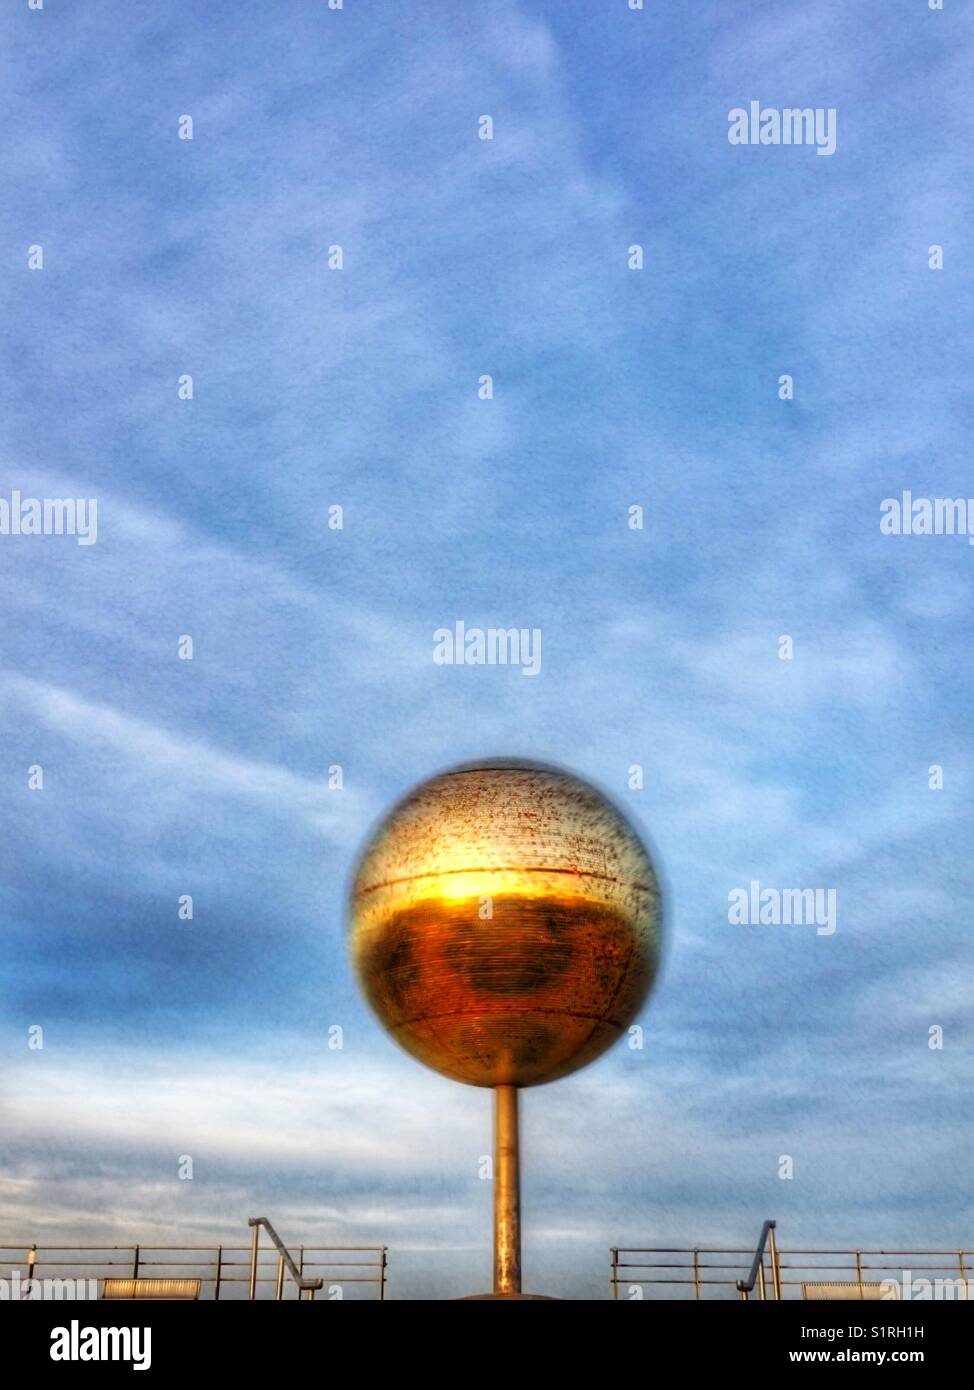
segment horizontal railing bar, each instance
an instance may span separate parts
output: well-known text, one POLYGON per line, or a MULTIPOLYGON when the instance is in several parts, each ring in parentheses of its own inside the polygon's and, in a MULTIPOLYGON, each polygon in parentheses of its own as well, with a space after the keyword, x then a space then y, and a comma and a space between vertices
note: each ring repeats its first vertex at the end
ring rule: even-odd
MULTIPOLYGON (((31 1250, 39 1252, 43 1250, 127 1250, 135 1254, 135 1245, 32 1245, 30 1240, 26 1240, 20 1245, 0 1245, 0 1251, 9 1250, 31 1250)), ((200 1245, 200 1250, 215 1250, 215 1245, 200 1245)), ((175 1250, 175 1245, 164 1245, 163 1250, 175 1250)), ((183 1245, 183 1250, 192 1250, 192 1245, 183 1245)))
MULTIPOLYGON (((341 1276, 345 1283, 355 1278, 362 1282, 376 1282, 381 1279, 381 1275, 377 1274, 373 1276, 341 1276)), ((241 1275, 231 1275, 220 1278, 221 1284, 234 1282, 249 1283, 249 1276, 241 1275)), ((276 1283, 276 1275, 260 1276, 256 1282, 260 1284, 265 1283, 276 1283)), ((204 1282, 216 1282, 214 1276, 206 1276, 204 1282)))
POLYGON ((880 1255, 914 1256, 918 1255, 933 1256, 945 1255, 955 1258, 960 1254, 973 1254, 974 1250, 956 1248, 951 1250, 858 1250, 834 1250, 820 1249, 802 1250, 798 1249, 779 1252, 791 1256, 807 1254, 818 1255, 838 1254, 855 1257, 857 1253, 861 1256, 880 1255))
MULTIPOLYGON (((610 1279, 610 1285, 637 1285, 654 1287, 659 1286, 675 1286, 692 1287, 698 1285, 704 1285, 736 1290, 736 1282, 729 1280, 718 1280, 708 1279, 694 1280, 664 1279, 652 1280, 633 1278, 620 1279, 610 1279)), ((803 1280, 783 1280, 779 1282, 784 1286, 799 1288, 804 1284, 813 1281, 803 1280)))
MULTIPOLYGON (((381 1274, 372 1276, 340 1275, 330 1281, 326 1280, 322 1282, 347 1283, 381 1284, 383 1280, 381 1274)), ((200 1276, 200 1284, 215 1284, 219 1282, 221 1287, 225 1284, 234 1283, 249 1284, 249 1278, 245 1276, 222 1276, 218 1281, 214 1275, 200 1276)), ((258 1284, 276 1284, 276 1275, 268 1275, 258 1279, 258 1284)), ((97 1278, 102 1276, 92 1276, 97 1278)))
MULTIPOLYGON (((139 1268, 168 1269, 236 1269, 249 1269, 249 1262, 244 1259, 205 1262, 198 1259, 139 1259, 139 1268)), ((13 1265, 32 1265, 37 1270, 43 1265, 52 1265, 59 1269, 123 1269, 132 1264, 131 1259, 37 1259, 30 1261, 14 1258, 13 1265)), ((304 1268, 327 1269, 381 1269, 381 1262, 362 1259, 315 1259, 315 1261, 304 1261, 304 1268)), ((266 1260, 258 1268, 272 1270, 266 1275, 257 1275, 262 1279, 276 1279, 276 1260, 272 1266, 266 1260)))
POLYGON ((69 1268, 73 1267, 88 1268, 132 1268, 133 1260, 114 1261, 106 1260, 100 1261, 52 1259, 43 1261, 34 1261, 32 1267, 29 1262, 23 1260, 10 1262, 14 1265, 20 1264, 26 1267, 40 1268, 41 1266, 57 1268, 69 1268))
POLYGON ((627 1263, 619 1262, 616 1267, 630 1269, 664 1269, 669 1268, 689 1271, 695 1268, 702 1268, 736 1270, 749 1268, 746 1264, 727 1264, 719 1262, 707 1262, 701 1261, 696 1264, 644 1263, 627 1263))
MULTIPOLYGON (((136 1250, 171 1250, 178 1253, 187 1250, 221 1250, 219 1245, 34 1245, 28 1240, 16 1245, 0 1245, 0 1253, 7 1250, 34 1251, 38 1254, 43 1250, 66 1250, 71 1251, 94 1250, 129 1250, 134 1256, 136 1250)), ((388 1245, 304 1245, 304 1250, 322 1254, 332 1249, 342 1254, 369 1254, 373 1251, 381 1256, 383 1250, 388 1251, 388 1245)), ((250 1249, 249 1245, 223 1245, 224 1254, 246 1254, 250 1249)))
POLYGON ((692 1286, 696 1284, 705 1284, 717 1287, 736 1288, 736 1283, 731 1280, 702 1279, 698 1280, 689 1279, 685 1280, 673 1279, 641 1279, 633 1278, 619 1279, 610 1279, 610 1283, 617 1284, 668 1285, 692 1286))
MULTIPOLYGON (((779 1267, 796 1270, 805 1270, 820 1271, 853 1269, 857 1267, 854 1261, 848 1265, 842 1265, 829 1263, 817 1264, 807 1264, 799 1263, 782 1263, 779 1267)), ((902 1263, 889 1264, 869 1262, 862 1260, 860 1266, 864 1270, 874 1270, 902 1268, 902 1263)), ((950 1268, 957 1269, 957 1260, 955 1256, 953 1263, 919 1265, 913 1263, 912 1268, 916 1270, 928 1269, 933 1271, 950 1268)))
MULTIPOLYGON (((95 1268, 100 1269, 106 1267, 104 1261, 97 1264, 89 1262, 50 1261, 44 1263, 49 1267, 57 1269, 70 1268, 95 1268)), ((220 1273, 220 1282, 249 1282, 249 1276, 220 1273)), ((257 1283, 275 1283, 277 1276, 275 1272, 264 1274, 258 1274, 257 1283)), ((140 1262, 140 1268, 169 1268, 168 1262, 140 1262)), ((321 1269, 358 1268, 371 1268, 371 1266, 355 1265, 320 1265, 321 1269)), ((131 1268, 131 1262, 108 1262, 107 1268, 131 1268)), ((204 1282, 217 1282, 215 1274, 201 1273, 199 1277, 204 1282)), ((382 1276, 377 1274, 368 1278, 365 1282, 373 1282, 382 1276)), ((205 1267, 190 1264, 183 1267, 202 1269, 205 1267)), ((41 1266, 39 1261, 33 1266, 35 1270, 41 1266)))
POLYGON ((691 1255, 695 1252, 700 1255, 750 1255, 750 1251, 730 1245, 709 1245, 705 1248, 701 1245, 686 1247, 686 1245, 628 1245, 624 1247, 616 1245, 617 1254, 624 1255, 691 1255))
MULTIPOLYGON (((691 1264, 645 1263, 630 1263, 618 1262, 614 1267, 620 1269, 636 1269, 640 1270, 661 1269, 676 1269, 690 1272, 695 1268, 733 1270, 747 1267, 742 1265, 729 1265, 701 1261, 695 1266, 691 1264)), ((853 1270, 857 1267, 854 1261, 848 1265, 826 1263, 822 1264, 780 1263, 778 1268, 785 1269, 815 1271, 853 1270)), ((957 1269, 956 1256, 952 1264, 912 1265, 913 1269, 917 1271, 930 1270, 957 1269)), ((864 1270, 877 1270, 903 1268, 901 1264, 880 1264, 862 1261, 860 1267, 864 1270)))
MULTIPOLYGON (((974 1254, 974 1249, 956 1248, 945 1250, 891 1250, 882 1249, 868 1250, 859 1248, 842 1250, 828 1249, 801 1249, 779 1250, 779 1255, 843 1255, 853 1257, 860 1255, 942 1255, 954 1257, 960 1254, 974 1254)), ((618 1254, 663 1253, 685 1254, 691 1257, 694 1253, 701 1254, 750 1254, 749 1250, 720 1247, 615 1247, 618 1254)))
MULTIPOLYGON (((649 1278, 654 1277, 648 1273, 650 1269, 672 1270, 679 1273, 691 1274, 695 1271, 693 1266, 651 1266, 653 1267, 619 1265, 615 1267, 621 1270, 635 1270, 645 1272, 649 1278)), ((724 1271, 726 1279, 733 1280, 745 1266, 735 1267, 730 1267, 718 1265, 701 1265, 696 1267, 701 1270, 724 1271)))
POLYGON ((360 1262, 313 1262, 305 1261, 303 1267, 305 1271, 316 1268, 321 1269, 367 1268, 373 1268, 372 1263, 360 1262))
MULTIPOLYGON (((381 1276, 342 1276, 330 1282, 345 1283, 358 1282, 372 1284, 378 1284, 382 1282, 381 1276)), ((220 1280, 221 1284, 236 1282, 249 1284, 249 1278, 240 1276, 235 1276, 220 1280)), ((264 1278, 256 1282, 260 1283, 276 1283, 276 1276, 272 1278, 264 1278)), ((212 1278, 205 1282, 216 1282, 212 1278)))
MULTIPOLYGON (((266 1263, 271 1262, 269 1258, 273 1253, 269 1247, 265 1247, 259 1252, 258 1263, 266 1263)), ((251 1261, 248 1259, 244 1260, 223 1260, 225 1265, 241 1266, 250 1267, 251 1261)), ((371 1261, 358 1262, 370 1265, 381 1263, 381 1259, 371 1261)), ((321 1263, 335 1263, 332 1261, 321 1261, 321 1263)), ((276 1265, 276 1255, 272 1262, 276 1265)))
MULTIPOLYGON (((64 1268, 131 1268, 134 1261, 100 1261, 52 1259, 43 1261, 34 1261, 32 1267, 36 1269, 41 1267, 64 1268)), ((181 1262, 157 1262, 140 1260, 140 1266, 168 1267, 211 1268, 210 1264, 202 1265, 195 1261, 181 1262)), ((18 1262, 27 1265, 25 1261, 18 1262)), ((216 1268, 215 1264, 211 1267, 216 1268)))

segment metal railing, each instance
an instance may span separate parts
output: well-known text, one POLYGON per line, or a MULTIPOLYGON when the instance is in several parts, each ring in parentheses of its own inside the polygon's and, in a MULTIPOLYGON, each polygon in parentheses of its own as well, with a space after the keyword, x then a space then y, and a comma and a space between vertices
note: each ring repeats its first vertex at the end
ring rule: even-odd
POLYGON ((613 1247, 610 1252, 610 1284, 612 1297, 642 1298, 646 1289, 658 1290, 659 1298, 691 1298, 698 1301, 713 1297, 737 1297, 745 1301, 756 1286, 758 1299, 801 1298, 803 1284, 847 1281, 862 1286, 887 1280, 916 1287, 919 1280, 941 1281, 946 1296, 964 1300, 974 1296, 974 1250, 967 1248, 951 1250, 837 1249, 815 1248, 780 1250, 776 1244, 775 1223, 765 1221, 756 1251, 740 1247, 613 1247))
MULTIPOLYGON (((306 1291, 310 1300, 314 1300, 316 1292, 324 1285, 323 1277, 306 1275, 303 1253, 300 1266, 296 1263, 267 1217, 248 1218, 248 1224, 252 1229, 251 1260, 249 1296, 253 1301, 259 1276, 259 1237, 261 1228, 266 1230, 278 1254, 276 1285, 276 1299, 282 1300, 285 1270, 289 1272, 297 1287, 299 1300, 306 1291)), ((343 1282, 372 1283, 376 1284, 378 1300, 384 1301, 387 1263, 387 1247, 336 1247, 328 1247, 334 1253, 374 1253, 378 1255, 377 1274, 368 1276, 346 1276, 343 1282)), ((373 1262, 351 1261, 333 1261, 334 1267, 371 1268, 373 1262)))
POLYGON ((212 1300, 251 1298, 285 1298, 285 1276, 289 1274, 297 1297, 312 1298, 324 1285, 342 1296, 348 1284, 364 1292, 370 1285, 379 1301, 385 1299, 389 1248, 382 1246, 329 1246, 301 1244, 288 1252, 266 1218, 253 1218, 250 1245, 99 1245, 64 1243, 55 1246, 19 1242, 0 1245, 0 1279, 18 1273, 22 1288, 28 1279, 91 1280, 98 1286, 107 1277, 189 1277, 201 1279, 201 1298, 212 1300), (259 1249, 259 1227, 271 1234, 272 1246, 259 1249))

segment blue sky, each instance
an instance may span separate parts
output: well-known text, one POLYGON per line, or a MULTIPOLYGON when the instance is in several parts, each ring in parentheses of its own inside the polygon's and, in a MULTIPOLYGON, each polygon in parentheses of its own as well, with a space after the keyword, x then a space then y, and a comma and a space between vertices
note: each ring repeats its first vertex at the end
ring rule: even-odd
POLYGON ((714 2, 629 11, 624 1, 398 5, 389 0, 217 5, 47 2, 7 6, 0 52, 7 167, 0 216, 4 370, 0 379, 0 495, 97 497, 98 541, 0 535, 0 904, 0 1239, 246 1239, 246 1216, 266 1211, 287 1238, 389 1243, 394 1296, 441 1296, 485 1286, 489 1273, 488 1096, 430 1075, 399 1053, 362 1006, 345 957, 344 895, 356 854, 378 815, 410 785, 452 762, 507 753, 566 764, 614 795, 655 845, 671 902, 665 969, 643 1020, 647 1042, 525 1099, 526 1281, 557 1294, 602 1298, 609 1245, 751 1243, 768 1215, 786 1244, 971 1244, 971 550, 963 537, 882 537, 878 509, 885 496, 974 496, 970 458, 972 18, 962 5, 714 2), (456 622, 542 629, 542 672, 433 664, 433 629, 456 622), (750 882, 837 889, 838 931, 728 924, 728 892, 750 882), (750 102, 837 109, 838 149, 730 146, 727 114, 750 102), (193 1182, 177 1180, 178 1155, 194 1156, 193 1182))

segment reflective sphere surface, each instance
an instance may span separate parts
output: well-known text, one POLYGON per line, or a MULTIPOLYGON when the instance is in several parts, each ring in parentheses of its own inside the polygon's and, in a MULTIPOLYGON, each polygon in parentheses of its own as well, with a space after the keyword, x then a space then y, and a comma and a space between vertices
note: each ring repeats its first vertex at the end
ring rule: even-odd
POLYGON ((662 917, 660 891, 649 855, 626 820, 598 790, 560 769, 500 761, 453 769, 420 785, 395 808, 364 852, 351 891, 351 952, 367 999, 395 1039, 423 1063, 454 1079, 481 1086, 538 1084, 562 1077, 600 1056, 629 1024, 647 995, 658 965, 662 917))

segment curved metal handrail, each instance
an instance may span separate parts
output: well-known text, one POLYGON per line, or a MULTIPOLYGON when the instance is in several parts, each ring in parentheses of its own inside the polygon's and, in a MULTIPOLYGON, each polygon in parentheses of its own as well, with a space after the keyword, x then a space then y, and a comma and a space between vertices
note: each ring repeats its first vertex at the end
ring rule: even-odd
POLYGON ((314 1299, 315 1292, 323 1287, 324 1280, 320 1277, 308 1278, 302 1274, 268 1218, 261 1216, 248 1219, 248 1224, 252 1229, 251 1263, 249 1293, 250 1300, 254 1300, 256 1293, 259 1233, 261 1227, 265 1228, 279 1254, 279 1267, 277 1289, 277 1300, 282 1298, 283 1272, 285 1265, 297 1285, 299 1300, 307 1290, 309 1299, 314 1299))
POLYGON ((775 1235, 776 1221, 767 1219, 763 1224, 759 1240, 747 1280, 738 1280, 736 1286, 741 1295, 742 1300, 746 1301, 758 1282, 761 1300, 765 1298, 764 1259, 766 1245, 770 1257, 773 1289, 775 1301, 781 1299, 781 1282, 775 1235))

